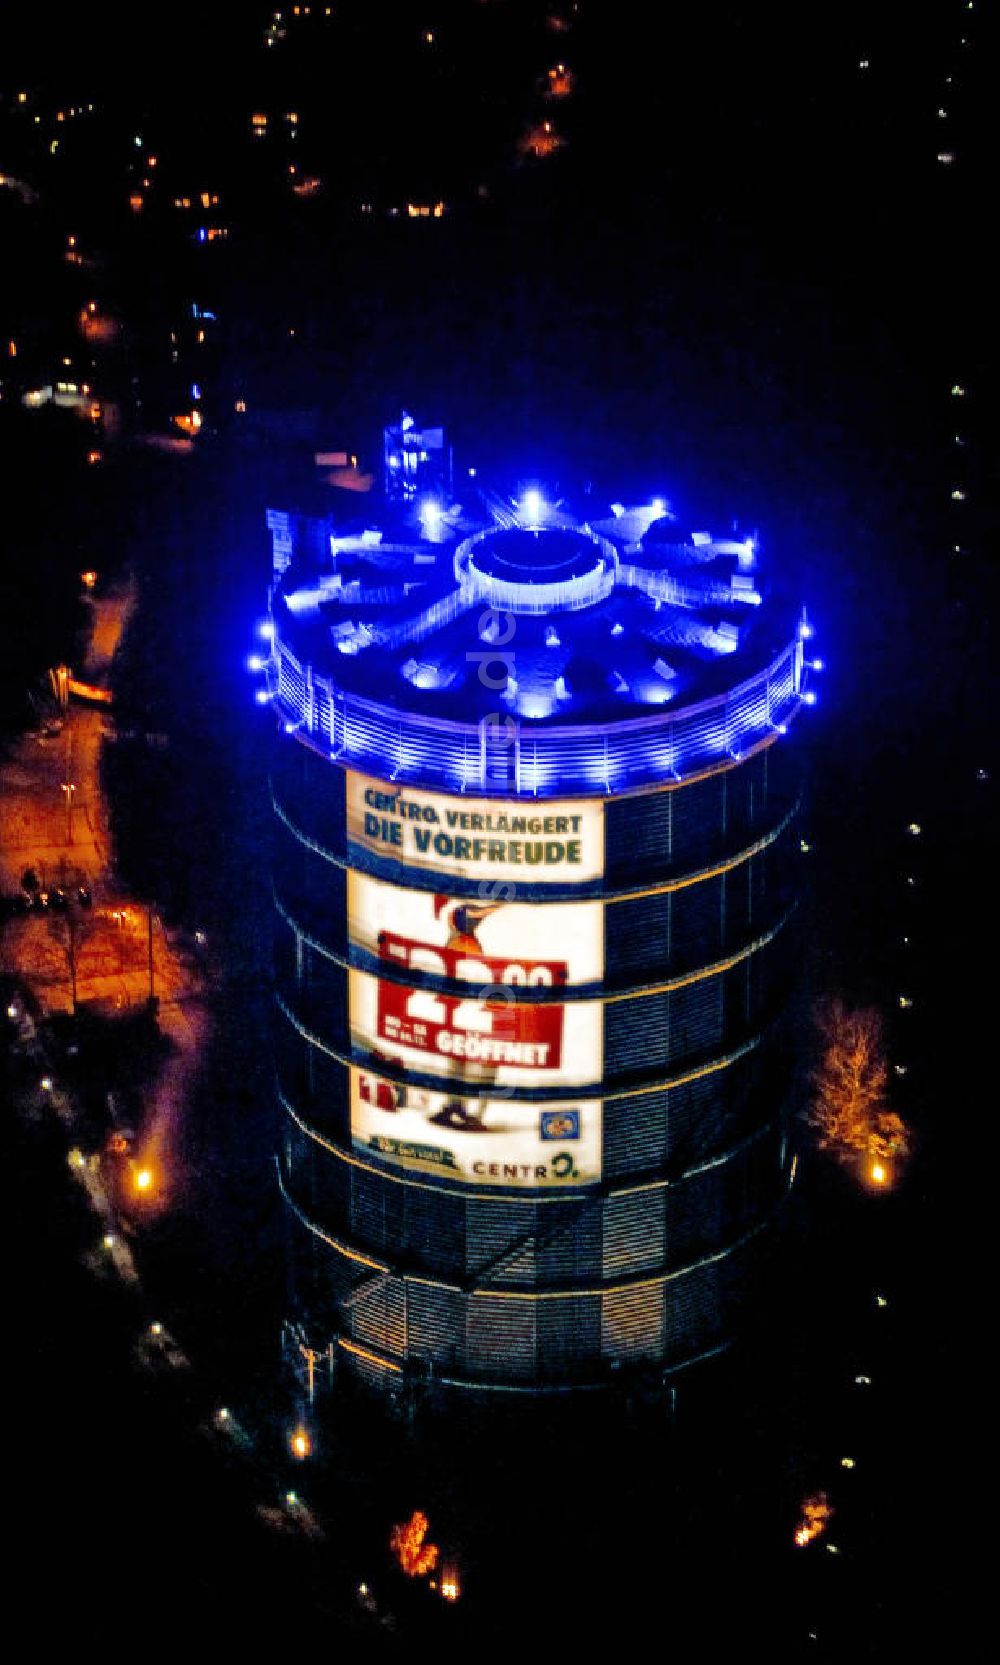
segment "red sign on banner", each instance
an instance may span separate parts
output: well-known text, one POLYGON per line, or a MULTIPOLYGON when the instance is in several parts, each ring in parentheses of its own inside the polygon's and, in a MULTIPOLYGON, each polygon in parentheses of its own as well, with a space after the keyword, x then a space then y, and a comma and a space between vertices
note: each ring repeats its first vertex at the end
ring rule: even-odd
MULTIPOLYGON (((379 1038, 422 1052, 485 1064, 509 1064, 538 1069, 555 1069, 560 1067, 564 1010, 562 1005, 474 998, 444 994, 378 980, 377 1030, 379 1038)), ((383 931, 379 936, 380 957, 399 966, 428 971, 484 989, 530 987, 559 987, 566 981, 566 962, 529 960, 515 962, 458 949, 436 948, 383 931)))

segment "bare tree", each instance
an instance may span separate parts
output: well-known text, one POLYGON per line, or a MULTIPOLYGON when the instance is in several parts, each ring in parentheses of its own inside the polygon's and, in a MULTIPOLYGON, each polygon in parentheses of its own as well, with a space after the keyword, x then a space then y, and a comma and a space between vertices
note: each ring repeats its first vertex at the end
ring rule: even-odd
POLYGON ((885 1163, 903 1158, 909 1153, 910 1145, 909 1135, 904 1122, 896 1112, 889 1110, 883 1110, 877 1114, 869 1143, 869 1153, 876 1162, 885 1163))
POLYGON ((410 1577, 425 1577, 437 1564, 440 1554, 439 1547, 427 1540, 429 1524, 427 1515, 416 1509, 407 1521, 393 1526, 390 1536, 390 1547, 404 1572, 410 1577))
MULTIPOLYGON (((81 961, 89 962, 98 961, 97 970, 113 970, 110 959, 115 947, 115 938, 110 926, 100 915, 78 905, 72 898, 64 910, 52 910, 46 916, 46 932, 50 943, 60 957, 64 978, 68 980, 73 1013, 77 1010, 82 967, 81 961), (101 960, 107 961, 106 967, 101 965, 101 960)), ((90 962, 85 968, 93 976, 95 967, 90 962)))
POLYGON ((832 999, 817 1012, 817 1024, 824 1044, 820 1060, 812 1075, 813 1094, 808 1111, 809 1124, 817 1131, 819 1147, 838 1154, 867 1152, 876 1118, 885 1110, 888 1076, 881 1015, 875 1008, 848 1009, 841 999, 832 999))
POLYGON ((816 1133, 818 1146, 845 1162, 864 1157, 873 1163, 871 1177, 880 1184, 885 1180, 884 1164, 907 1154, 908 1146, 907 1130, 900 1116, 887 1105, 888 1074, 882 1017, 875 1007, 849 1009, 841 999, 832 999, 817 1013, 817 1023, 824 1044, 820 1059, 812 1075, 813 1093, 806 1116, 816 1133))

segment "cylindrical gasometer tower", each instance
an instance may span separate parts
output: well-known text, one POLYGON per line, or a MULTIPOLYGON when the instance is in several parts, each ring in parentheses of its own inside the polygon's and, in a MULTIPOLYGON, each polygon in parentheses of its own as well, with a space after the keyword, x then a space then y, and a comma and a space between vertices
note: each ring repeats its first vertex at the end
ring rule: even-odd
POLYGON ((588 506, 586 517, 529 491, 517 504, 471 489, 462 502, 396 491, 346 524, 270 512, 275 552, 265 689, 280 721, 274 760, 277 1078, 283 1116, 279 1171, 290 1225, 295 1321, 308 1351, 335 1356, 384 1387, 414 1372, 463 1388, 541 1390, 606 1383, 621 1366, 642 1362, 668 1373, 725 1347, 791 1174, 783 1120, 791 1056, 781 1017, 793 978, 797 791, 786 731, 808 694, 804 660, 805 617, 761 590, 754 539, 686 530, 663 507, 588 506))

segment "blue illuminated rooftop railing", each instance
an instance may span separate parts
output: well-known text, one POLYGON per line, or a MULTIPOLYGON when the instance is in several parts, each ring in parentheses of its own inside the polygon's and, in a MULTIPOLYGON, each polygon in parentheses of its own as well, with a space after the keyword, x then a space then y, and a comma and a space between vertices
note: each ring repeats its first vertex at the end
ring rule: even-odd
POLYGON ((531 796, 602 795, 684 778, 743 755, 787 726, 800 707, 805 690, 803 646, 798 635, 765 667, 724 694, 653 716, 592 725, 538 725, 526 722, 468 724, 404 712, 343 690, 299 661, 275 633, 268 670, 268 686, 277 714, 287 728, 335 760, 393 781, 473 794, 531 796))

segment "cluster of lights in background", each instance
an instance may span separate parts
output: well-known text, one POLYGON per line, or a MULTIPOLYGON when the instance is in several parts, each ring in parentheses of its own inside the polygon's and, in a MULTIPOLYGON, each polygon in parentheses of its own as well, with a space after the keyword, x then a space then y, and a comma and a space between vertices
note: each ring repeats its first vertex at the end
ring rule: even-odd
MULTIPOLYGON (((799 1517, 793 1531, 793 1542, 796 1548, 805 1549, 814 1544, 820 1544, 830 1556, 839 1557, 842 1553, 841 1546, 829 1537, 831 1524, 837 1512, 828 1490, 819 1488, 806 1496, 801 1505, 799 1517)), ((889 1191, 896 1177, 890 1158, 869 1154, 860 1169, 863 1186, 872 1194, 889 1191)), ((907 855, 903 876, 904 893, 908 900, 919 887, 919 875, 913 871, 913 856, 907 855)), ((852 1390, 868 1393, 874 1380, 867 1370, 856 1371, 851 1381, 852 1390)), ((843 1453, 838 1460, 838 1466, 844 1476, 855 1476, 859 1467, 857 1456, 843 1453)), ((911 842, 923 839, 925 828, 921 821, 915 817, 905 826, 905 838, 911 842)), ((874 1310, 881 1315, 887 1313, 890 1306, 889 1297, 877 1288, 871 1297, 874 1310)), ((899 1013, 908 1013, 916 1009, 912 994, 900 992, 895 999, 899 1013)), ((909 1066, 901 1060, 893 1063, 893 1075, 900 1081, 909 1076, 909 1066)), ((902 945, 908 951, 913 943, 911 921, 906 917, 902 945)), ((811 1640, 818 1640, 818 1632, 814 1629, 808 1633, 811 1640)))
MULTIPOLYGON (((947 134, 952 115, 950 104, 956 94, 955 71, 956 65, 953 59, 951 70, 943 78, 942 102, 936 108, 936 121, 947 124, 938 131, 942 136, 947 134)), ((957 152, 951 144, 946 148, 937 149, 936 160, 939 165, 950 167, 957 161, 957 152)), ((957 38, 958 53, 963 53, 972 45, 969 36, 963 33, 957 38)), ((963 9, 967 14, 975 11, 975 0, 963 0, 963 9)), ((971 20, 966 18, 960 26, 965 29, 970 26, 971 20)))
MULTIPOLYGON (((235 230, 219 189, 203 188, 218 181, 179 179, 170 173, 175 159, 164 153, 141 124, 138 131, 130 127, 121 136, 126 148, 124 198, 132 214, 141 219, 160 204, 180 215, 184 238, 204 248, 223 243, 235 230)), ((551 118, 570 103, 576 87, 575 70, 554 50, 545 47, 545 59, 536 65, 532 112, 518 149, 543 157, 562 148, 566 141, 551 118)), ((299 35, 299 48, 327 50, 337 12, 332 4, 274 8, 265 18, 259 38, 269 55, 299 35)), ((37 90, 22 88, 12 96, 21 120, 43 126, 51 154, 62 156, 69 124, 96 111, 94 102, 82 101, 56 109, 45 104, 37 90)), ((255 105, 246 110, 247 130, 255 141, 299 142, 291 154, 301 148, 301 127, 308 113, 287 106, 297 101, 284 97, 272 108, 255 105)), ((362 213, 385 213, 405 223, 441 223, 454 207, 433 190, 419 200, 400 200, 390 206, 362 203, 362 213)), ((196 405, 169 413, 170 432, 157 437, 162 446, 178 454, 191 450, 211 415, 196 405)), ((448 47, 443 26, 427 27, 424 19, 414 19, 409 27, 422 58, 432 65, 448 47)), ((284 167, 287 189, 298 198, 314 198, 322 192, 323 180, 297 166, 298 158, 284 167)), ((560 35, 558 53, 571 51, 572 14, 550 13, 546 19, 547 31, 560 35)), ((120 327, 115 319, 92 320, 84 332, 88 341, 108 344, 120 327)), ((94 259, 79 248, 76 233, 70 233, 60 258, 72 264, 91 268, 94 259)), ((2 174, 0 184, 21 192, 26 202, 38 196, 29 184, 2 174)), ((223 407, 245 415, 246 400, 226 398, 223 407)), ((86 461, 94 466, 104 462, 104 452, 92 445, 86 461)), ((113 412, 107 432, 114 433, 116 419, 113 412)), ((477 186, 480 197, 489 194, 487 185, 477 186)))
MULTIPOLYGON (((101 1276, 112 1275, 141 1292, 142 1284, 130 1235, 119 1226, 111 1190, 117 1190, 119 1206, 128 1204, 102 1152, 88 1154, 74 1144, 67 1151, 67 1165, 85 1192, 91 1209, 101 1223, 93 1252, 86 1257, 93 1270, 101 1276)), ((150 1372, 188 1372, 195 1368, 191 1359, 161 1319, 151 1319, 140 1328, 136 1341, 136 1359, 150 1372)), ((259 1468, 258 1480, 268 1487, 274 1480, 265 1444, 247 1430, 226 1404, 212 1412, 208 1426, 242 1457, 259 1468)), ((265 1505, 258 1506, 258 1514, 284 1533, 290 1523, 305 1539, 316 1541, 326 1536, 320 1522, 296 1489, 283 1491, 278 1509, 265 1505)), ((154 1169, 140 1156, 133 1155, 130 1137, 115 1133, 108 1142, 107 1153, 120 1161, 129 1192, 144 1201, 157 1193, 158 1181, 154 1169)), ((52 1074, 47 1072, 38 1079, 38 1090, 63 1124, 72 1127, 77 1112, 71 1094, 62 1090, 52 1074)), ((315 1455, 313 1436, 305 1418, 301 1418, 288 1435, 288 1454, 298 1464, 315 1455)), ((449 1602, 458 1598, 457 1572, 450 1568, 442 1578, 440 1593, 449 1602)), ((13 997, 6 1006, 6 1016, 11 1023, 31 1022, 19 998, 13 997)))

